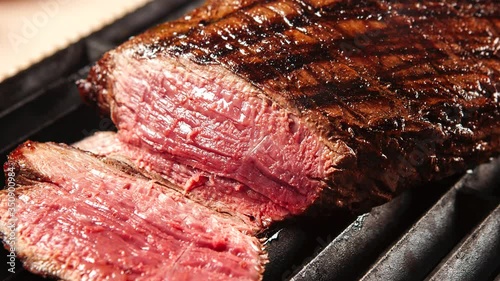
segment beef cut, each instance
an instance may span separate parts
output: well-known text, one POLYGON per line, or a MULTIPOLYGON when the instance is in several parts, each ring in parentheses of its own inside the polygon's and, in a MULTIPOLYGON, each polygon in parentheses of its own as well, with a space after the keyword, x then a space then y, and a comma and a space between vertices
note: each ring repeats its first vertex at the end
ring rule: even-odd
POLYGON ((209 0, 205 5, 179 20, 160 25, 132 39, 104 56, 92 69, 87 80, 79 83, 82 97, 110 116, 118 128, 117 139, 130 150, 135 164, 185 188, 185 193, 200 202, 212 202, 230 195, 232 202, 220 200, 229 209, 240 209, 240 213, 264 224, 319 207, 323 210, 341 208, 360 212, 390 199, 404 189, 461 172, 499 153, 500 149, 500 36, 500 6, 494 1, 362 1, 280 0, 268 1, 246 0, 209 0), (258 207, 237 206, 246 200, 258 207), (178 175, 180 169, 187 171, 183 176, 178 175), (212 185, 214 179, 225 183, 212 185))
MULTIPOLYGON (((259 240, 247 234, 248 228, 241 221, 209 209, 191 201, 180 194, 143 176, 131 167, 113 159, 101 158, 60 144, 27 142, 12 153, 6 166, 15 167, 17 176, 15 245, 18 257, 24 260, 24 266, 36 273, 64 280, 260 280, 266 258, 259 240)), ((4 235, 10 235, 7 191, 0 191, 0 232, 4 235)))
POLYGON ((213 210, 230 214, 242 221, 250 228, 252 233, 260 232, 273 221, 279 221, 286 217, 288 213, 284 208, 278 208, 270 202, 268 198, 254 192, 248 187, 232 179, 220 177, 210 173, 149 153, 129 144, 122 142, 114 132, 100 132, 73 145, 74 146, 97 155, 104 156, 144 168, 144 163, 154 163, 153 171, 141 171, 151 177, 180 192, 185 196, 213 210))

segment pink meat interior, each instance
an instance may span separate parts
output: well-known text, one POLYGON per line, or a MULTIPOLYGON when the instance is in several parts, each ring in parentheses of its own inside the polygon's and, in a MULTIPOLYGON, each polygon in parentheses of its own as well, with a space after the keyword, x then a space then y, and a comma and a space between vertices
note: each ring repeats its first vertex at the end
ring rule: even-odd
POLYGON ((266 197, 255 192, 246 186, 232 179, 217 176, 186 165, 181 164, 172 160, 150 152, 121 142, 115 132, 100 132, 73 145, 78 148, 98 155, 111 157, 127 161, 132 161, 134 165, 154 173, 161 170, 161 175, 175 185, 169 185, 187 197, 213 210, 223 213, 228 213, 244 222, 254 232, 258 232, 273 221, 283 220, 288 214, 287 210, 274 204, 266 197))
MULTIPOLYGON (((161 162, 177 163, 241 183, 220 186, 218 196, 223 196, 225 188, 233 189, 232 193, 240 193, 240 197, 258 197, 269 202, 273 207, 263 215, 268 218, 279 217, 275 212, 283 209, 292 214, 299 214, 312 204, 321 191, 326 172, 331 165, 325 145, 296 117, 260 95, 255 88, 221 68, 203 68, 186 60, 163 57, 153 60, 132 59, 124 55, 118 55, 114 60, 112 94, 110 98, 112 117, 118 128, 118 137, 122 142, 138 148, 148 155, 142 165, 148 169, 164 174, 167 178, 173 175, 161 162)), ((189 184, 184 183, 189 193, 189 184)))
MULTIPOLYGON (((222 217, 221 215, 147 180, 137 178, 116 170, 90 156, 75 150, 62 149, 54 145, 39 144, 35 150, 24 154, 25 162, 44 177, 43 182, 26 187, 18 191, 19 198, 17 206, 17 233, 20 256, 29 257, 33 268, 48 268, 52 270, 51 274, 70 279, 115 280, 162 280, 167 276, 172 280, 259 280, 263 262, 261 247, 257 239, 241 233, 246 227, 236 221, 222 217)), ((0 220, 4 227, 8 218, 6 208, 7 193, 1 193, 2 208, 0 220)))

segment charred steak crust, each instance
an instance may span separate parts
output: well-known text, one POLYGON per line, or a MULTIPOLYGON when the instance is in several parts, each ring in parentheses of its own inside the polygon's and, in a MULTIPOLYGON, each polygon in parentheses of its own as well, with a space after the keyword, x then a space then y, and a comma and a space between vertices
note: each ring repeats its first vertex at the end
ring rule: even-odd
POLYGON ((203 66, 220 65, 246 80, 257 88, 269 99, 303 120, 331 150, 344 156, 324 180, 328 184, 318 202, 326 207, 341 208, 362 211, 388 200, 405 188, 465 171, 470 166, 486 160, 500 152, 500 63, 498 51, 500 44, 500 6, 494 1, 457 1, 450 3, 443 1, 326 1, 317 0, 237 1, 219 1, 213 0, 178 21, 162 24, 133 39, 106 55, 92 70, 87 81, 79 83, 82 96, 98 106, 103 113, 108 113, 113 94, 107 80, 113 69, 113 56, 126 52, 131 53, 140 61, 164 56, 185 57, 203 66))

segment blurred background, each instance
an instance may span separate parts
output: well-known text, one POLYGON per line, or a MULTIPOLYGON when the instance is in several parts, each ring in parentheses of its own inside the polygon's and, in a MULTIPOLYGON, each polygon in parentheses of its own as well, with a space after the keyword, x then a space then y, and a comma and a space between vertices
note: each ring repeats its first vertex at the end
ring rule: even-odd
POLYGON ((0 82, 18 72, 66 47, 71 44, 146 4, 152 0, 109 0, 103 1, 93 0, 0 0, 0 82))

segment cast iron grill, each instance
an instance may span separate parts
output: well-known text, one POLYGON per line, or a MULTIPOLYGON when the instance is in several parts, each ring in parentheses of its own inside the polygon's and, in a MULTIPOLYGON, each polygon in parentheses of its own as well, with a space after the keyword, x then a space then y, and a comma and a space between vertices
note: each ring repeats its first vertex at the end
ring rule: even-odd
MULTIPOLYGON (((340 213, 331 217, 314 220, 300 218, 280 224, 262 235, 270 258, 265 274, 264 280, 291 280, 295 281, 328 280, 500 280, 500 159, 492 159, 491 163, 483 165, 460 178, 456 177, 408 191, 389 203, 358 217, 340 213)), ((90 65, 105 52, 132 36, 158 23, 177 17, 203 2, 182 0, 156 0, 97 32, 85 38, 0 84, 0 162, 5 162, 8 153, 26 139, 70 143, 80 140, 96 131, 114 130, 113 123, 107 118, 99 118, 93 110, 82 104, 75 86, 75 81, 86 76, 90 65)), ((0 276, 3 280, 44 280, 29 273, 18 262, 16 275, 2 269, 0 276)), ((7 252, 2 249, 0 262, 5 265, 7 252)), ((0 180, 5 181, 2 174, 0 180)))

